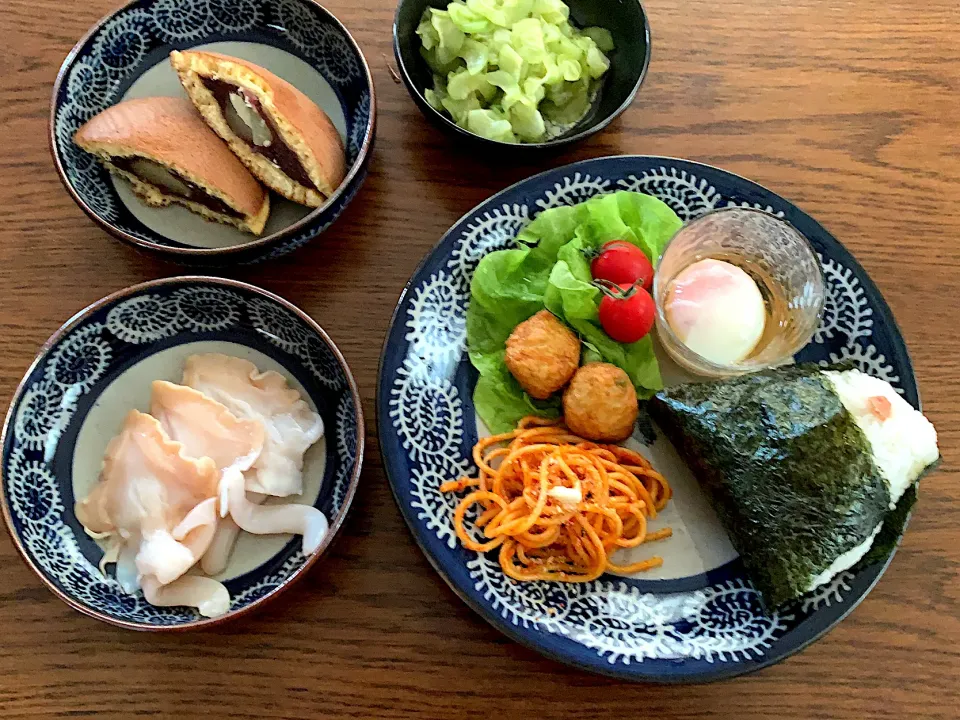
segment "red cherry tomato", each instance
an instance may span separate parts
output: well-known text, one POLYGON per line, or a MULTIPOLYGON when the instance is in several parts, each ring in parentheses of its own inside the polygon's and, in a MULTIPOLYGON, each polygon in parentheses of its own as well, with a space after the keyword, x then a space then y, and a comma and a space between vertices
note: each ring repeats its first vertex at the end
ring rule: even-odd
POLYGON ((655 322, 655 304, 650 294, 641 287, 621 284, 619 293, 605 294, 600 303, 599 310, 599 317, 601 325, 607 334, 616 341, 623 343, 632 343, 640 340, 650 332, 655 322))
POLYGON ((591 274, 595 280, 606 280, 618 284, 632 285, 638 282, 649 291, 652 285, 654 274, 654 268, 642 250, 636 246, 626 241, 618 240, 605 243, 599 255, 591 262, 591 274))

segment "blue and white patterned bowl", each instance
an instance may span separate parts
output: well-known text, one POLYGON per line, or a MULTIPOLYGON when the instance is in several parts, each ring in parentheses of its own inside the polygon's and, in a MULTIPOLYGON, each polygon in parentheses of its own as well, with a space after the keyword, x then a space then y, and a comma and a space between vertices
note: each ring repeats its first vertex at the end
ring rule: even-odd
POLYGON ((914 407, 920 404, 910 360, 889 308, 863 269, 843 246, 816 221, 776 194, 736 175, 698 163, 659 157, 628 156, 590 160, 543 173, 504 190, 467 214, 451 228, 415 273, 400 300, 383 349, 377 396, 378 430, 385 468, 398 504, 418 544, 451 587, 473 609, 508 636, 559 661, 620 678, 665 682, 698 682, 732 677, 764 667, 795 653, 833 627, 863 599, 893 557, 844 572, 791 607, 766 614, 733 549, 693 479, 662 435, 651 425, 634 435, 641 448, 674 483, 674 506, 683 518, 683 503, 692 510, 685 532, 659 544, 665 567, 634 579, 607 575, 589 584, 517 583, 504 575, 495 556, 464 551, 454 535, 451 519, 458 498, 438 492, 441 482, 475 471, 470 452, 479 435, 471 396, 478 376, 467 358, 465 317, 470 281, 480 257, 510 245, 518 232, 540 211, 622 189, 657 195, 686 220, 725 206, 753 207, 786 218, 809 239, 820 256, 829 288, 823 321, 813 340, 795 359, 824 364, 847 361, 892 383, 914 407), (699 555, 691 554, 685 538, 693 538, 699 555))
POLYGON ((122 627, 139 630, 186 629, 215 624, 244 614, 288 588, 322 556, 342 526, 358 485, 364 445, 364 426, 358 390, 346 362, 330 338, 310 317, 280 297, 245 283, 210 277, 179 277, 142 283, 109 296, 78 313, 50 338, 26 374, 10 404, 0 440, 0 507, 14 543, 30 567, 57 596, 82 613, 122 627), (222 579, 231 595, 230 613, 215 619, 202 618, 191 608, 159 608, 148 604, 140 593, 128 595, 114 579, 98 572, 102 549, 83 531, 74 514, 73 506, 96 481, 104 449, 130 409, 149 410, 150 381, 157 379, 178 381, 187 355, 213 351, 248 358, 262 370, 272 369, 286 376, 323 418, 327 435, 307 453, 304 468, 305 493, 299 501, 316 505, 330 520, 330 532, 316 552, 305 558, 298 538, 241 536, 222 579))
POLYGON ((185 264, 209 266, 248 263, 279 256, 303 245, 329 228, 358 192, 365 179, 375 136, 376 106, 372 76, 359 46, 338 19, 313 0, 134 0, 97 23, 66 57, 54 86, 50 119, 50 142, 56 168, 71 197, 96 223, 120 240, 185 264), (122 182, 113 180, 93 156, 76 147, 71 137, 86 120, 121 100, 134 97, 184 94, 167 59, 171 50, 202 46, 256 62, 297 86, 323 108, 337 126, 346 144, 348 175, 338 190, 322 207, 311 210, 272 196, 272 213, 263 236, 258 238, 219 224, 207 222, 181 207, 154 209, 140 204, 122 182))

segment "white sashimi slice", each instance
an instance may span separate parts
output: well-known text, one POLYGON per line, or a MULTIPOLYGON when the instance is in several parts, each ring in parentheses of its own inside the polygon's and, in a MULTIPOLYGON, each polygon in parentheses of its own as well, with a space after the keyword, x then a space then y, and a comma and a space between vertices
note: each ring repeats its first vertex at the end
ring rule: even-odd
POLYGON ((169 584, 161 584, 155 577, 149 576, 142 577, 142 586, 145 597, 150 604, 161 607, 180 606, 196 607, 201 615, 211 618, 221 616, 229 610, 230 602, 229 592, 223 584, 210 578, 191 575, 180 578, 169 584))
MULTIPOLYGON (((208 549, 201 559, 201 569, 209 575, 216 575, 222 573, 226 568, 240 532, 239 526, 233 521, 232 517, 228 516, 219 521, 208 549)), ((268 496, 256 493, 246 492, 247 500, 260 506, 268 496)))
POLYGON ((175 540, 170 532, 163 530, 143 534, 135 561, 139 576, 152 575, 162 584, 169 584, 184 574, 200 559, 187 546, 175 540))
POLYGON ((230 515, 240 528, 254 534, 302 534, 302 549, 305 556, 313 553, 319 546, 328 531, 328 522, 324 515, 315 507, 301 504, 269 505, 262 506, 249 501, 246 496, 244 478, 238 471, 224 476, 222 486, 226 496, 230 515))
POLYGON ((181 542, 190 549, 194 556, 198 558, 203 558, 210 547, 219 523, 217 508, 219 499, 215 497, 207 500, 196 506, 172 532, 174 539, 181 542))
POLYGON ((184 456, 182 445, 171 440, 154 417, 134 410, 128 414, 120 433, 108 445, 99 482, 87 497, 75 505, 77 518, 89 533, 105 535, 111 545, 121 545, 116 558, 123 561, 124 584, 128 586, 139 576, 151 575, 162 584, 170 583, 187 571, 199 558, 190 548, 176 539, 172 532, 199 504, 216 497, 219 475, 215 464, 210 458, 194 459, 184 456))
POLYGON ((206 500, 195 506, 179 524, 173 529, 172 533, 175 539, 179 541, 183 540, 197 529, 204 529, 215 523, 217 516, 217 498, 213 497, 206 500))
POLYGON ((231 553, 239 535, 240 529, 230 516, 220 520, 208 549, 201 559, 201 568, 207 575, 217 575, 224 571, 228 564, 231 553))
POLYGON ((266 433, 262 451, 247 474, 246 486, 249 491, 280 497, 300 494, 303 488, 302 481, 303 456, 307 449, 323 436, 324 428, 322 418, 310 409, 297 390, 290 387, 283 375, 270 371, 262 373, 249 361, 220 354, 201 354, 187 358, 183 378, 184 383, 222 404, 238 417, 261 421, 266 433))
POLYGON ((129 593, 133 593, 140 589, 140 579, 136 564, 136 547, 128 547, 126 546, 120 549, 116 562, 115 571, 116 579, 124 590, 129 593))
MULTIPOLYGON (((231 525, 255 534, 293 533, 303 535, 304 553, 310 553, 318 546, 326 532, 327 522, 320 510, 306 505, 288 505, 263 508, 246 497, 247 481, 243 473, 254 468, 270 444, 269 435, 264 432, 264 419, 255 417, 245 411, 240 419, 222 403, 206 394, 209 388, 205 386, 204 391, 163 381, 153 383, 151 410, 174 439, 182 443, 187 454, 197 457, 210 457, 222 473, 219 489, 221 523, 232 520, 218 536, 216 515, 205 511, 200 519, 200 508, 196 509, 198 523, 204 524, 202 553, 205 557, 216 537, 218 544, 208 562, 201 564, 205 572, 218 572, 224 569, 237 534, 231 525)), ((274 429, 280 438, 285 440, 286 434, 299 432, 290 428, 290 416, 272 416, 274 429)), ((266 412, 274 412, 275 408, 261 398, 259 405, 266 412)), ((245 377, 250 377, 247 364, 256 372, 256 368, 247 363, 242 369, 245 377)), ((196 524, 179 529, 184 535, 195 528, 196 524)), ((300 481, 301 451, 295 476, 300 481)), ((289 390, 300 404, 306 407, 296 391, 289 390)), ((277 375, 285 388, 287 382, 277 375)))

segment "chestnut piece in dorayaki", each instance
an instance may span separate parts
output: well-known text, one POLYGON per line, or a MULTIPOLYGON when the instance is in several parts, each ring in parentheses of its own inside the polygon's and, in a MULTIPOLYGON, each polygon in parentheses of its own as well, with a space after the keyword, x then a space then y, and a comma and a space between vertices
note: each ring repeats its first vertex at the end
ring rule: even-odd
POLYGON ((345 177, 346 161, 342 140, 329 118, 318 106, 293 86, 253 63, 216 53, 200 51, 173 51, 170 60, 190 98, 205 120, 256 177, 277 193, 295 202, 317 208, 334 193, 345 177))

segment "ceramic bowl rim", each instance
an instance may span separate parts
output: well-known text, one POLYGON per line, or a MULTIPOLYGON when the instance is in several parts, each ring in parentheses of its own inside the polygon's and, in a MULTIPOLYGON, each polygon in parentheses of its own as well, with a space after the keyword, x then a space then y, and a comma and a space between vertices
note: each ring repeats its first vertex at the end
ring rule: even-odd
MULTIPOLYGON (((59 180, 73 200, 88 217, 103 230, 114 237, 137 248, 165 255, 170 259, 181 259, 221 257, 227 259, 233 255, 273 246, 289 239, 321 218, 344 194, 364 168, 372 148, 377 122, 377 102, 373 77, 365 55, 353 36, 336 16, 317 0, 295 0, 297 2, 315 6, 328 15, 343 34, 358 56, 370 95, 370 106, 367 128, 356 158, 336 191, 319 207, 313 209, 301 219, 277 232, 239 244, 216 248, 180 247, 165 245, 144 239, 127 232, 101 217, 79 195, 68 178, 60 154, 57 149, 56 117, 59 106, 58 99, 61 89, 79 54, 91 38, 111 19, 134 6, 143 0, 128 0, 123 5, 100 18, 76 43, 62 62, 53 85, 48 122, 48 144, 59 180)), ((299 55, 294 55, 314 68, 313 63, 299 55)), ((158 235, 168 237, 161 233, 154 231, 158 235)), ((348 200, 344 207, 352 201, 348 200)), ((175 238, 167 238, 176 242, 175 238)))
POLYGON ((652 57, 652 37, 650 21, 642 0, 635 0, 639 8, 643 23, 643 36, 645 44, 644 60, 637 81, 620 106, 601 120, 575 133, 561 135, 552 139, 536 143, 508 143, 479 136, 462 128, 444 113, 438 111, 429 104, 423 94, 414 82, 410 70, 405 63, 401 52, 398 28, 400 11, 409 0, 399 0, 393 21, 393 50, 400 74, 409 93, 422 113, 429 119, 442 124, 444 128, 461 137, 492 148, 522 152, 556 149, 582 141, 604 130, 632 105, 648 73, 652 57))
POLYGON ((280 296, 257 286, 241 281, 205 275, 183 275, 142 282, 112 293, 77 312, 59 327, 42 346, 24 374, 11 398, 0 433, 0 454, 6 446, 7 435, 14 420, 14 413, 36 368, 47 356, 52 348, 68 333, 99 310, 119 300, 152 288, 193 283, 206 283, 248 292, 278 303, 305 323, 318 334, 337 359, 354 403, 356 423, 356 454, 341 508, 329 524, 329 531, 317 549, 288 577, 272 590, 243 607, 214 618, 203 618, 175 625, 148 625, 111 616, 87 606, 56 586, 37 565, 27 552, 14 527, 6 487, 5 463, 0 460, 0 507, 7 532, 25 564, 55 596, 78 612, 120 628, 145 632, 183 632, 196 629, 215 627, 247 615, 273 600, 302 579, 327 551, 340 532, 347 518, 359 484, 364 455, 365 439, 364 415, 358 386, 341 351, 322 327, 305 312, 280 296))

